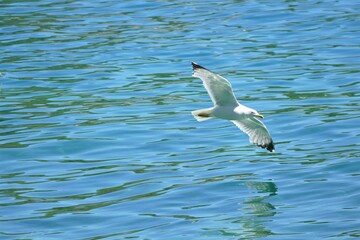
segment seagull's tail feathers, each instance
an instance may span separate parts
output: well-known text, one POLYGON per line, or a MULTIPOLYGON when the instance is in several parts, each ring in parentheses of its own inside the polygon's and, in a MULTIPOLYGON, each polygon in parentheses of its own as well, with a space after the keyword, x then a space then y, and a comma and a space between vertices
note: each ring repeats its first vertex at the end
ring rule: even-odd
POLYGON ((191 112, 195 119, 200 122, 213 118, 214 118, 213 114, 212 116, 213 108, 206 108, 208 109, 204 109, 196 110, 191 112))

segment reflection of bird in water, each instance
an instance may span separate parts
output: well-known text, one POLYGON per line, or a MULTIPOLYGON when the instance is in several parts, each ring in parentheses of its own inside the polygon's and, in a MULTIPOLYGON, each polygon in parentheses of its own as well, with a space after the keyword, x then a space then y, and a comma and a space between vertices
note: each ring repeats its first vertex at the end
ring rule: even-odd
POLYGON ((220 231, 223 236, 235 235, 240 237, 235 239, 253 239, 264 238, 275 234, 271 229, 267 228, 266 223, 273 220, 270 218, 277 213, 276 208, 270 203, 266 200, 277 194, 277 188, 274 182, 259 182, 251 181, 242 183, 247 187, 252 190, 250 195, 253 196, 237 204, 241 206, 238 212, 234 212, 230 215, 231 217, 228 216, 223 220, 232 224, 231 227, 226 228, 222 227, 220 231))
POLYGON ((275 148, 271 137, 266 127, 258 118, 265 118, 255 110, 247 107, 239 103, 236 99, 229 81, 224 78, 193 62, 192 64, 193 68, 193 76, 201 79, 214 104, 214 107, 206 109, 197 110, 192 112, 193 116, 199 121, 204 121, 211 118, 220 118, 230 120, 238 127, 249 136, 250 142, 255 144, 272 152, 274 152, 275 148))
POLYGON ((269 236, 274 234, 271 230, 266 227, 264 223, 270 220, 267 218, 273 216, 277 213, 275 208, 271 203, 264 201, 269 198, 277 194, 276 193, 277 189, 276 185, 272 182, 246 182, 244 185, 258 192, 255 196, 249 198, 241 203, 242 207, 241 209, 244 214, 240 218, 237 222, 241 224, 244 234, 244 239, 250 239, 261 238, 269 236))
POLYGON ((276 184, 272 182, 256 182, 248 181, 250 182, 246 182, 245 185, 250 188, 256 190, 261 193, 270 193, 270 195, 276 195, 277 189, 278 191, 276 184))
POLYGON ((251 214, 255 214, 258 216, 263 216, 261 217, 275 215, 275 211, 271 211, 275 209, 275 208, 271 203, 265 202, 263 201, 266 199, 277 194, 277 189, 276 185, 272 182, 246 182, 245 185, 250 188, 258 191, 258 193, 264 193, 264 196, 259 196, 253 197, 243 202, 243 203, 246 207, 243 208, 247 209, 251 209, 251 214))

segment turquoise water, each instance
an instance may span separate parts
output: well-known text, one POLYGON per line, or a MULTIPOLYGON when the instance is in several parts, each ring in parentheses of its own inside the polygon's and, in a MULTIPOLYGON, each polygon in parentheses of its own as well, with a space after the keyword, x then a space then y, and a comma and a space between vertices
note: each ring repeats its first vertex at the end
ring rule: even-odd
POLYGON ((360 163, 359 96, 360 70, 360 4, 355 1, 166 1, 1 1, 0 6, 0 73, 1 124, 0 173, 0 239, 287 239, 353 239, 360 236, 360 163), (208 107, 212 104, 200 80, 191 76, 191 60, 229 78, 240 102, 259 111, 272 134, 276 145, 276 153, 272 154, 249 143, 247 137, 228 121, 211 120, 199 124, 189 112, 208 107))

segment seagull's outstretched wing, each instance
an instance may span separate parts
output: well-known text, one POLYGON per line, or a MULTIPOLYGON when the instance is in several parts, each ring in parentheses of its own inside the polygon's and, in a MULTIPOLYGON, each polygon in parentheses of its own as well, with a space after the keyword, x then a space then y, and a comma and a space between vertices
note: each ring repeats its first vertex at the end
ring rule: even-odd
POLYGON ((224 78, 193 62, 192 64, 193 72, 192 76, 199 78, 203 81, 203 84, 211 98, 214 104, 220 106, 236 106, 239 104, 233 92, 230 82, 224 78))
POLYGON ((233 123, 249 136, 249 141, 263 148, 265 148, 271 152, 274 152, 275 149, 273 141, 265 125, 259 120, 255 118, 244 118, 244 119, 236 121, 232 121, 233 123))

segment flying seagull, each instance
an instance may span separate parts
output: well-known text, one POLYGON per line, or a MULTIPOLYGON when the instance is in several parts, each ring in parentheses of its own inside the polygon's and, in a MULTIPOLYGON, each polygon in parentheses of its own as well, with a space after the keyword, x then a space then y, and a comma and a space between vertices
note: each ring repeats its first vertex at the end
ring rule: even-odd
POLYGON ((230 82, 221 76, 201 66, 196 63, 192 62, 193 71, 192 76, 196 77, 201 79, 205 88, 210 96, 211 99, 214 104, 214 107, 192 111, 192 114, 197 121, 204 121, 213 118, 219 118, 232 121, 234 124, 249 136, 249 141, 254 144, 260 147, 264 148, 273 153, 275 150, 274 144, 270 134, 266 127, 258 118, 264 118, 264 116, 260 114, 255 110, 247 107, 238 102, 233 92, 230 82))

